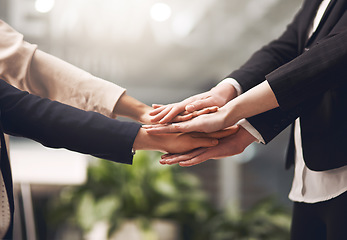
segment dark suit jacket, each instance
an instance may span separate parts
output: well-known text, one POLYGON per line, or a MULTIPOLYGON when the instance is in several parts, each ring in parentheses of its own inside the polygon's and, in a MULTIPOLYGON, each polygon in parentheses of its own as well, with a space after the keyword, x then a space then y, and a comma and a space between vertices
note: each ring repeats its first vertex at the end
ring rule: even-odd
MULTIPOLYGON (((93 112, 87 112, 56 102, 38 97, 19 90, 13 87, 0 79, 0 121, 1 156, 0 163, 2 172, 8 196, 11 213, 13 218, 13 204, 11 170, 8 159, 3 133, 26 137, 35 140, 48 147, 57 148, 64 148, 75 151, 118 162, 132 164, 132 145, 140 127, 138 123, 124 122, 108 118, 100 114, 93 112)), ((12 229, 10 229, 8 237, 10 237, 12 229)))
MULTIPOLYGON (((321 171, 336 168, 347 165, 347 66, 347 0, 332 0, 318 28, 312 37, 307 42, 309 27, 315 16, 321 0, 305 0, 302 7, 286 30, 277 40, 273 41, 254 54, 239 70, 233 72, 228 76, 236 79, 245 91, 260 83, 266 78, 275 94, 280 107, 248 119, 251 124, 260 132, 266 142, 270 141, 289 125, 293 123, 298 116, 301 124, 303 153, 306 165, 312 170, 321 171)), ((293 133, 292 133, 286 166, 289 167, 294 161, 293 133)))

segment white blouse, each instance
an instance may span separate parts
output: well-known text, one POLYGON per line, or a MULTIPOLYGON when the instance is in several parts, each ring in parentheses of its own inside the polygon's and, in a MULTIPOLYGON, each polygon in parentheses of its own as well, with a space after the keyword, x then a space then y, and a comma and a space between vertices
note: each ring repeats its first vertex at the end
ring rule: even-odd
MULTIPOLYGON (((310 203, 314 203, 331 199, 338 196, 346 191, 347 191, 347 166, 335 169, 324 171, 313 171, 307 168, 304 161, 302 147, 300 120, 299 117, 295 122, 294 136, 296 153, 295 154, 295 166, 294 177, 291 190, 288 197, 293 201, 310 203)), ((330 2, 330 0, 323 0, 318 10, 310 31, 308 37, 309 38, 317 28, 330 2)))

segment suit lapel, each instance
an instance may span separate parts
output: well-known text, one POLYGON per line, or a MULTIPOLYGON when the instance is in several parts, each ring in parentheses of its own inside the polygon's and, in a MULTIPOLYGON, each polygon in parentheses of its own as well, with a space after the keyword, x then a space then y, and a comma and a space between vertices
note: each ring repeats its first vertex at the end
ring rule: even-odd
POLYGON ((322 1, 323 0, 306 0, 302 8, 303 13, 301 19, 300 18, 299 35, 299 44, 298 48, 300 53, 303 52, 303 51, 306 46, 308 35, 309 30, 312 24, 314 18, 317 12, 318 8, 322 1))
POLYGON ((336 0, 331 0, 327 8, 324 13, 320 22, 316 30, 312 35, 307 44, 308 45, 309 45, 313 42, 321 31, 324 25, 324 29, 326 25, 326 23, 325 25, 327 19, 330 14, 332 9, 336 2, 336 0))
POLYGON ((319 40, 329 34, 333 28, 339 20, 345 11, 346 5, 346 0, 331 0, 330 4, 328 6, 316 31, 315 31, 307 45, 309 45, 319 40))

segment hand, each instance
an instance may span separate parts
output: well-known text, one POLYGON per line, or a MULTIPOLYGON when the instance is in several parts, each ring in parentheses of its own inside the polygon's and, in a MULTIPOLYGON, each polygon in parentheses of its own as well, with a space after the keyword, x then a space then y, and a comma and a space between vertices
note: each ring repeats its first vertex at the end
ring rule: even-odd
POLYGON ((140 123, 145 124, 152 124, 151 117, 149 114, 153 109, 153 108, 147 105, 142 105, 142 107, 138 109, 138 113, 136 117, 134 118, 133 119, 140 123))
MULTIPOLYGON (((170 122, 176 123, 177 122, 182 122, 187 121, 198 116, 205 114, 212 113, 218 111, 218 107, 217 106, 213 106, 211 107, 207 107, 203 109, 191 112, 185 111, 175 116, 170 122)), ((156 109, 165 106, 163 105, 154 104, 152 105, 153 109, 156 109)), ((150 112, 151 113, 153 110, 150 112)), ((153 123, 152 121, 150 122, 153 123)), ((152 118, 150 119, 152 120, 152 118)))
POLYGON ((155 109, 150 112, 152 122, 155 123, 165 124, 166 123, 173 122, 173 119, 181 113, 186 112, 191 113, 197 111, 214 106, 220 107, 232 99, 235 98, 237 94, 235 88, 230 84, 226 83, 218 85, 207 92, 195 95, 177 103, 166 105, 152 105, 155 109))
POLYGON ((218 145, 212 147, 196 149, 191 151, 184 154, 167 154, 162 156, 160 163, 163 164, 168 164, 170 165, 179 163, 180 166, 192 166, 203 162, 210 159, 218 159, 242 153, 247 146, 256 141, 255 137, 242 127, 233 135, 228 136, 224 138, 220 139, 218 145))
MULTIPOLYGON (((189 151, 196 148, 205 147, 209 147, 214 146, 218 144, 218 140, 215 136, 210 137, 210 136, 199 133, 172 134, 158 135, 150 135, 142 128, 141 127, 135 139, 133 146, 133 150, 155 150, 165 152, 176 153, 180 153, 189 151)), ((220 133, 221 136, 225 135, 225 133, 220 133)))
POLYGON ((239 120, 236 115, 235 117, 230 114, 234 111, 232 109, 226 108, 227 105, 217 110, 217 112, 198 116, 190 120, 183 122, 171 124, 167 124, 145 125, 143 126, 149 134, 159 134, 172 133, 193 132, 203 132, 208 133, 215 132, 230 126, 234 125, 239 120))
POLYGON ((210 133, 196 132, 191 132, 192 136, 197 137, 208 137, 212 138, 221 139, 227 137, 231 135, 233 135, 241 128, 237 125, 235 125, 228 128, 215 132, 210 133))

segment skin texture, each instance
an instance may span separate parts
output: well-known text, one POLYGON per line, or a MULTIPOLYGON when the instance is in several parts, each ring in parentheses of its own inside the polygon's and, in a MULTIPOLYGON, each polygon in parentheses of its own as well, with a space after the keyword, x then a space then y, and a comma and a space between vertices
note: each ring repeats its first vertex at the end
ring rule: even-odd
POLYGON ((210 134, 198 133, 188 133, 153 135, 148 134, 145 129, 141 128, 138 133, 133 146, 133 150, 156 150, 164 152, 175 153, 181 153, 190 151, 197 148, 206 147, 210 147, 215 146, 219 143, 218 139, 224 138, 233 134, 239 129, 236 127, 228 130, 225 130, 210 134))
POLYGON ((141 123, 145 124, 149 124, 151 123, 149 113, 153 109, 149 106, 128 95, 124 92, 123 94, 119 99, 116 104, 113 110, 114 117, 117 115, 125 117, 127 117, 141 123))
POLYGON ((235 124, 240 120, 244 118, 250 117, 269 110, 279 106, 275 96, 270 86, 266 80, 264 82, 251 89, 245 93, 235 98, 227 103, 216 112, 208 114, 204 114, 187 121, 168 125, 151 125, 145 126, 148 133, 153 134, 173 133, 182 132, 195 132, 193 131, 211 133, 229 127, 235 124))
MULTIPOLYGON (((225 83, 216 86, 209 91, 190 97, 180 102, 172 104, 166 105, 154 105, 155 109, 150 112, 151 118, 152 123, 167 124, 165 123, 176 122, 172 120, 180 114, 185 113, 191 113, 208 108, 216 106, 221 107, 227 103, 230 100, 237 96, 235 88, 231 84, 225 83)), ((214 112, 213 110, 209 112, 214 112)))
POLYGON ((162 156, 160 163, 170 165, 178 163, 181 166, 187 167, 199 164, 210 159, 218 159, 242 153, 246 147, 247 147, 256 140, 251 134, 243 128, 238 126, 234 126, 229 129, 234 133, 223 138, 219 139, 219 143, 215 146, 204 148, 195 149, 189 152, 181 154, 166 154, 162 156))

